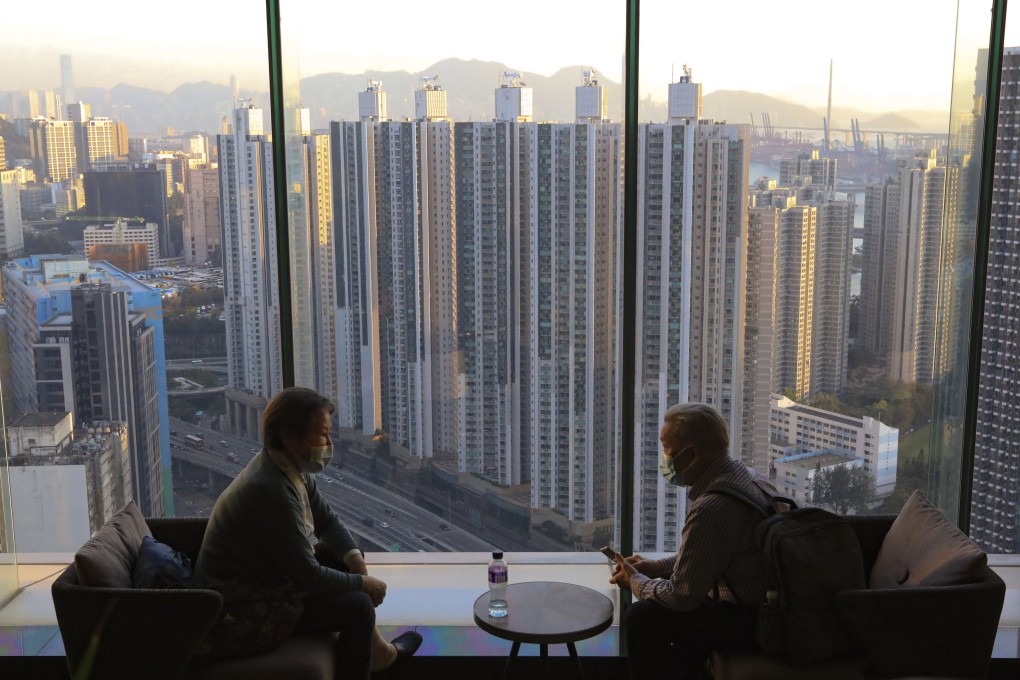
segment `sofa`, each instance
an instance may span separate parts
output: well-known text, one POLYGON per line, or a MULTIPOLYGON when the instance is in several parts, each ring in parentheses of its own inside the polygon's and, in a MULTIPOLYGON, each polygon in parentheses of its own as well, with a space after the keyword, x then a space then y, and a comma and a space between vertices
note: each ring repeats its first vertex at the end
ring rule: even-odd
POLYGON ((834 606, 857 652, 847 657, 798 668, 760 654, 712 654, 711 673, 716 680, 856 680, 879 678, 984 678, 987 674, 1005 594, 1005 582, 988 567, 986 555, 916 491, 897 516, 847 516, 862 548, 867 588, 835 594, 834 606))
POLYGON ((223 602, 220 592, 198 588, 132 588, 131 576, 144 535, 151 535, 155 540, 181 551, 194 562, 199 551, 207 522, 207 518, 143 519, 135 503, 129 503, 105 524, 79 551, 71 565, 54 581, 51 593, 69 668, 73 677, 113 679, 126 678, 223 680, 258 679, 331 680, 336 669, 332 636, 292 637, 268 653, 205 665, 194 663, 197 646, 219 618, 223 602))

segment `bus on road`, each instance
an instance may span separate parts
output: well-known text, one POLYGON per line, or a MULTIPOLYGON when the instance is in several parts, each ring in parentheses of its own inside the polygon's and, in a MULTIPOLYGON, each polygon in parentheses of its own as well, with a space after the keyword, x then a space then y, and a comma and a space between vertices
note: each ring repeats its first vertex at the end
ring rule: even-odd
POLYGON ((190 445, 195 448, 200 449, 204 449, 204 441, 203 437, 197 435, 189 434, 184 437, 185 441, 190 445))

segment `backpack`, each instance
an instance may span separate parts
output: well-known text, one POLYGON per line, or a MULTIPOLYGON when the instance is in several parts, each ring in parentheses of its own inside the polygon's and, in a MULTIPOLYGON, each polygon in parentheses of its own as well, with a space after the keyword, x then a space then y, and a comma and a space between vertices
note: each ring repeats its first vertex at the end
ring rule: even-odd
POLYGON ((853 641, 838 617, 834 603, 834 594, 846 590, 865 589, 865 579, 862 553, 857 537, 849 522, 835 514, 818 508, 800 508, 790 499, 775 495, 758 485, 770 500, 765 507, 740 486, 723 482, 712 486, 706 492, 731 496, 754 508, 762 517, 755 529, 755 539, 761 550, 767 578, 767 598, 759 610, 757 625, 758 643, 766 654, 780 658, 793 665, 806 665, 846 654, 853 650, 853 641))

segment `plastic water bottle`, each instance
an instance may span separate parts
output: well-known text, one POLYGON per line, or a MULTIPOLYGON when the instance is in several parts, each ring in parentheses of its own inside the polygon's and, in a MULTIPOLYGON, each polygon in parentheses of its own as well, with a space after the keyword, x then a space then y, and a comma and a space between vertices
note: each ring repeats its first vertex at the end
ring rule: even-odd
POLYGON ((493 551, 491 560, 488 566, 489 598, 488 612, 490 617, 499 618, 508 616, 508 603, 506 597, 508 581, 508 564, 503 560, 503 551, 493 551))

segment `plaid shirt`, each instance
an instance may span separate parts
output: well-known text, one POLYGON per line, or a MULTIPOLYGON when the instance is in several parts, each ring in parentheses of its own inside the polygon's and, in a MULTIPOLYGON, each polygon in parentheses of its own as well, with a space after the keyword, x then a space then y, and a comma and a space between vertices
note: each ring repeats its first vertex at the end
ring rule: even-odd
MULTIPOLYGON (((688 492, 689 506, 681 536, 681 545, 676 555, 657 561, 656 578, 634 572, 631 581, 631 590, 637 599, 652 599, 673 610, 689 611, 702 605, 718 582, 721 600, 757 605, 765 599, 766 575, 759 548, 754 540, 754 530, 761 516, 740 500, 721 494, 704 492, 713 484, 725 481, 746 489, 764 505, 768 499, 755 482, 756 477, 742 464, 724 455, 709 467, 703 476, 688 492)), ((768 482, 759 477, 758 481, 772 488, 768 482)))

